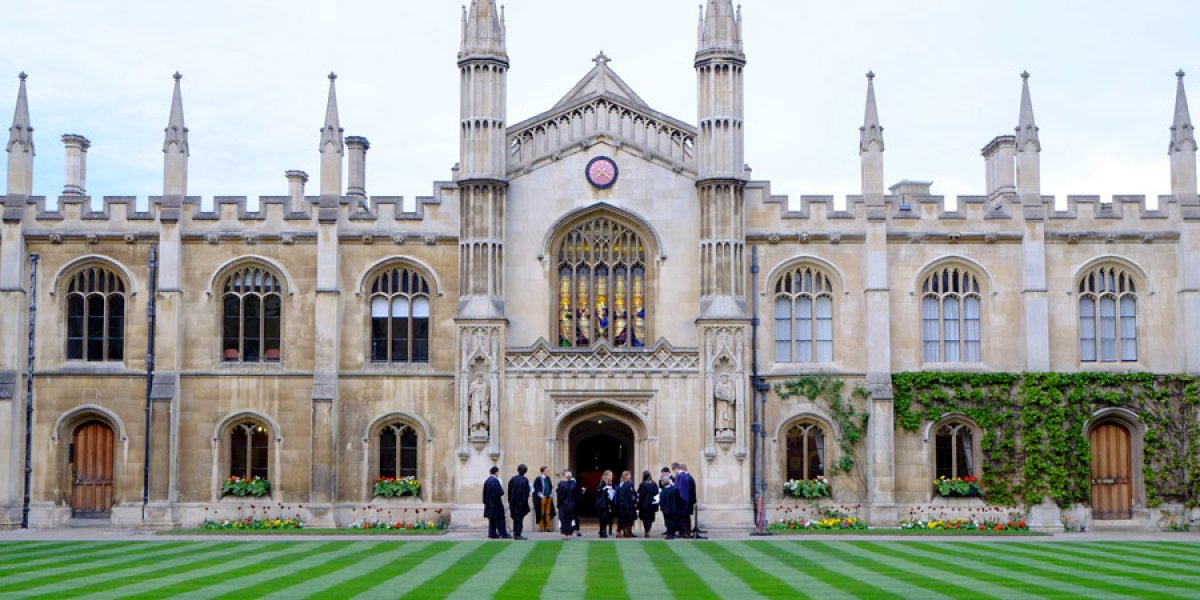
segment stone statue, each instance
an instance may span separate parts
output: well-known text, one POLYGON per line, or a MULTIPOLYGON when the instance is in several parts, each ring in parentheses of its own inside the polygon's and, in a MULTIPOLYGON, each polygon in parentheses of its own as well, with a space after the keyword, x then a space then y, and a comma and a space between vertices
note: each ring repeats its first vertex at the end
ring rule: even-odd
POLYGON ((714 389, 716 416, 716 431, 721 432, 732 432, 734 428, 734 408, 736 400, 736 392, 729 373, 721 373, 714 389))
POLYGON ((472 433, 487 433, 490 425, 489 417, 490 409, 490 392, 489 387, 482 373, 475 373, 468 389, 468 401, 470 409, 470 424, 469 428, 472 433))

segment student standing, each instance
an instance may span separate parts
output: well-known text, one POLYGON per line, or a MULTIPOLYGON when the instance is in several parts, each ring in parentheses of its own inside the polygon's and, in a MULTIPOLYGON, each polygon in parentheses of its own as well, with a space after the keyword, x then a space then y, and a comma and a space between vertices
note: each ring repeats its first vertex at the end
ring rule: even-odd
POLYGON ((508 485, 508 497, 510 514, 513 521, 513 540, 523 540, 528 539, 522 536, 524 518, 530 511, 529 501, 530 497, 530 484, 525 475, 528 467, 522 463, 518 467, 518 474, 511 478, 508 485))
POLYGON ((611 534, 614 506, 615 489, 612 483, 612 470, 604 470, 596 493, 595 506, 600 528, 599 538, 607 538, 611 534))
POLYGON ((655 514, 658 509, 656 499, 659 493, 659 487, 653 482, 651 471, 647 470, 643 472, 642 479, 637 491, 638 505, 638 514, 644 529, 644 537, 649 537, 651 527, 655 520, 655 514))
POLYGON ((504 488, 497 475, 499 471, 498 466, 492 466, 489 471, 489 476, 484 485, 483 490, 484 517, 488 519, 488 539, 512 539, 507 532, 505 521, 506 517, 503 502, 504 488))
POLYGON ((539 476, 534 479, 532 492, 537 523, 539 527, 539 531, 546 532, 551 530, 555 513, 553 499, 553 483, 548 466, 541 466, 539 476))
POLYGON ((623 471, 620 483, 617 487, 615 500, 618 526, 617 537, 626 538, 635 537, 631 530, 637 516, 637 507, 638 503, 637 494, 633 484, 630 471, 623 471))
POLYGON ((584 492, 584 488, 577 485, 570 471, 563 471, 562 478, 557 487, 557 497, 560 522, 560 530, 563 540, 569 540, 576 526, 577 516, 577 505, 584 492))

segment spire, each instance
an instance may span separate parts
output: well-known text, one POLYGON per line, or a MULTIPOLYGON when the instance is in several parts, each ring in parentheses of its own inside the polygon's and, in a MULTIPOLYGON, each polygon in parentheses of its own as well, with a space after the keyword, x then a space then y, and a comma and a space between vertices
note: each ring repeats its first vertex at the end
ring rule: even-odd
POLYGON ((321 133, 319 152, 324 153, 328 144, 332 142, 335 146, 335 152, 342 154, 344 145, 343 130, 340 126, 336 96, 335 82, 337 77, 336 73, 331 72, 328 76, 330 83, 325 118, 321 133))
POLYGON ((1028 143, 1032 142, 1036 151, 1041 151, 1040 141, 1038 135, 1038 128, 1035 123, 1028 81, 1029 73, 1025 70, 1021 75, 1023 82, 1018 126, 1016 128, 1016 143, 1018 152, 1024 152, 1028 143))
POLYGON ((172 143, 176 144, 178 150, 185 155, 189 155, 188 130, 185 125, 181 95, 181 74, 177 72, 173 75, 174 81, 174 88, 168 123, 165 132, 163 151, 168 152, 172 143))
POLYGON ((10 139, 6 149, 11 152, 14 145, 18 143, 22 145, 23 151, 31 155, 35 155, 32 137, 33 130, 30 120, 26 88, 27 74, 22 71, 19 75, 20 85, 12 125, 10 129, 10 139))
POLYGON ((709 0, 706 10, 701 13, 701 17, 698 52, 721 51, 732 51, 739 54, 743 51, 742 43, 740 6, 735 10, 731 0, 709 0))
POLYGON ((864 123, 860 130, 860 154, 868 151, 872 142, 876 144, 879 151, 885 150, 882 134, 883 129, 879 121, 875 94, 873 85, 874 73, 869 70, 866 76, 868 81, 864 123))
POLYGON ((505 28, 503 10, 497 10, 495 0, 472 0, 468 11, 464 6, 463 33, 459 59, 486 57, 492 57, 507 61, 505 45, 505 28))
POLYGON ((1177 90, 1173 123, 1171 127, 1171 138, 1169 146, 1169 153, 1173 153, 1188 150, 1184 145, 1190 143, 1190 150, 1195 151, 1198 146, 1194 134, 1194 128, 1191 122, 1183 79, 1185 75, 1184 71, 1180 70, 1176 72, 1177 80, 1177 90))

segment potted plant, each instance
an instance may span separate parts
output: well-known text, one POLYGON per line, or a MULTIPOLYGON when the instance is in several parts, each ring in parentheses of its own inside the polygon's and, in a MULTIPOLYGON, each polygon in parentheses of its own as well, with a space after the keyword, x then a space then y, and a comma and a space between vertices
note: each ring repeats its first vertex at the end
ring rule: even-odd
POLYGON ((389 477, 378 477, 375 482, 374 492, 376 496, 391 498, 394 497, 411 496, 415 497, 419 495, 420 489, 420 483, 415 477, 411 476, 401 478, 389 477))
POLYGON ((934 483, 937 494, 943 497, 979 497, 984 493, 977 477, 970 476, 950 478, 941 475, 934 483))
POLYGON ((816 478, 805 480, 789 480, 783 484, 784 493, 789 496, 805 498, 809 499, 827 497, 831 495, 831 488, 827 479, 823 476, 817 476, 816 478))
POLYGON ((222 484, 221 491, 222 495, 228 495, 240 497, 261 497, 267 494, 270 489, 270 484, 268 480, 257 476, 249 478, 240 477, 235 475, 230 477, 222 484))

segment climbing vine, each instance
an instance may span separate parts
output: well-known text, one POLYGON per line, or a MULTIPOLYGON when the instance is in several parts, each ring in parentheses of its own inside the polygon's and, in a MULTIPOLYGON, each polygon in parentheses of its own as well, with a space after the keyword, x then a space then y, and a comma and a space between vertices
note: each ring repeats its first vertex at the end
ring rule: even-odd
POLYGON ((989 503, 1011 505, 1019 499, 1034 505, 1048 498, 1063 506, 1090 500, 1090 447, 1084 428, 1093 414, 1104 408, 1123 407, 1135 412, 1144 425, 1142 466, 1148 503, 1152 508, 1169 499, 1193 508, 1200 503, 1200 380, 1192 377, 1138 373, 970 373, 914 372, 893 375, 895 426, 913 433, 925 422, 935 422, 948 413, 962 413, 976 422, 983 431, 983 483, 989 503))
MULTIPOLYGON (((775 385, 776 394, 783 399, 791 397, 803 397, 815 403, 822 400, 827 403, 830 417, 836 425, 841 434, 837 439, 841 455, 831 470, 836 473, 850 474, 856 464, 855 446, 863 437, 866 431, 869 414, 865 411, 858 411, 853 404, 843 399, 842 392, 844 381, 827 376, 805 376, 775 385)), ((850 395, 866 400, 870 395, 870 391, 862 387, 856 387, 850 395)))

